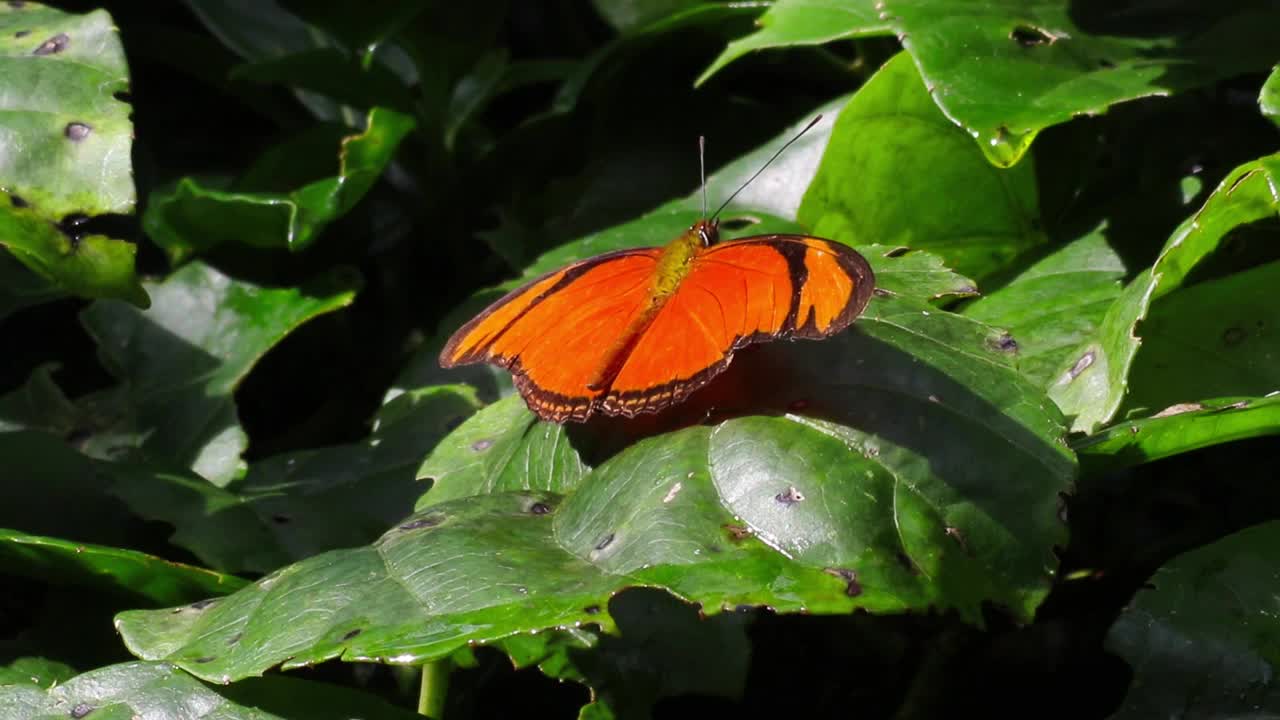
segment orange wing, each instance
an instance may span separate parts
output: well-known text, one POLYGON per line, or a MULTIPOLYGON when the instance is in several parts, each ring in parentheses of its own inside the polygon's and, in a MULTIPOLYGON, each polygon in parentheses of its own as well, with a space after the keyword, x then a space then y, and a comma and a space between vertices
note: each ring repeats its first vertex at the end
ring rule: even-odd
POLYGON ((793 235, 771 235, 746 238, 714 245, 697 255, 688 274, 632 347, 599 403, 604 412, 631 417, 644 412, 655 412, 682 399, 728 367, 735 350, 751 343, 790 337, 820 339, 847 328, 866 306, 874 289, 874 274, 864 258, 846 246, 819 238, 793 235))
POLYGON ((440 364, 444 367, 486 361, 508 368, 528 406, 542 418, 557 422, 587 419, 606 388, 590 387, 617 341, 650 300, 650 280, 661 252, 660 248, 641 248, 603 254, 542 276, 504 296, 456 332, 441 353, 440 364))

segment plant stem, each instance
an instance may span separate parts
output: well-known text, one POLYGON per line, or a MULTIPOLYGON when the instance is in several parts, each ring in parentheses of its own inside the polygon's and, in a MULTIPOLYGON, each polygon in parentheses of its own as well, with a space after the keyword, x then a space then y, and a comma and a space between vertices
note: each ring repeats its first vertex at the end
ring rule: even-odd
POLYGON ((448 690, 449 678, 452 667, 452 663, 446 658, 422 666, 418 713, 434 720, 442 720, 448 690))

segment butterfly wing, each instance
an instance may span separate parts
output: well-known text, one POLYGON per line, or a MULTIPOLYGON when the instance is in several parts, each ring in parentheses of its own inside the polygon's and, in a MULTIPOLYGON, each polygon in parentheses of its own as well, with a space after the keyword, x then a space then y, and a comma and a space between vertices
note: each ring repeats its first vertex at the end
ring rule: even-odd
POLYGON ((617 251, 585 260, 535 279, 498 300, 454 334, 441 353, 440 364, 444 367, 487 361, 510 369, 517 387, 531 409, 544 419, 556 422, 586 419, 604 388, 589 387, 632 322, 649 302, 651 278, 661 250, 655 247, 617 251))
POLYGON ((643 412, 654 412, 678 401, 705 384, 728 365, 735 350, 751 343, 790 337, 821 339, 845 329, 864 309, 874 289, 874 274, 865 259, 847 246, 819 238, 795 235, 771 235, 746 238, 715 245, 696 256, 687 275, 634 345, 599 404, 607 412, 630 417, 643 412))

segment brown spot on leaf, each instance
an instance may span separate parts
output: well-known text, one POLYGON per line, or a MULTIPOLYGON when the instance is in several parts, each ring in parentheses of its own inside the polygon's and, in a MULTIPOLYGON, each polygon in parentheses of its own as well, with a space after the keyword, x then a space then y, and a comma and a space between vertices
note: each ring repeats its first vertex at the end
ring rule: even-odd
POLYGON ((1009 333, 1005 332, 999 336, 991 339, 990 344, 993 349, 1002 352, 1015 353, 1019 350, 1019 346, 1015 338, 1009 333))
POLYGON ((64 33, 59 33, 40 44, 33 52, 34 55, 41 56, 59 53, 67 47, 70 41, 69 36, 64 33))
POLYGON ((731 540, 735 542, 741 542, 752 535, 750 529, 744 526, 729 524, 723 526, 728 533, 731 540))
POLYGON ((79 122, 72 122, 67 124, 64 130, 64 135, 75 143, 83 140, 91 134, 92 128, 87 124, 79 122))
POLYGON ((793 486, 789 486, 786 490, 774 496, 775 500, 783 505, 788 506, 804 501, 805 497, 798 489, 793 486))
POLYGON ((853 569, 829 567, 824 569, 824 572, 839 578, 846 582, 845 594, 850 597, 856 597, 862 594, 863 589, 857 579, 856 573, 853 569))
POLYGON ((1154 418, 1168 417, 1188 412, 1198 411, 1206 407, 1202 404, 1194 401, 1190 403, 1181 403, 1172 405, 1151 416, 1154 418))
POLYGON ((1074 381, 1082 372, 1093 364, 1095 360, 1095 351, 1091 350, 1080 357, 1072 367, 1068 371, 1069 380, 1074 381))
POLYGON ((440 524, 444 519, 444 515, 437 513, 434 513, 415 519, 400 525, 399 529, 404 531, 434 527, 440 524))

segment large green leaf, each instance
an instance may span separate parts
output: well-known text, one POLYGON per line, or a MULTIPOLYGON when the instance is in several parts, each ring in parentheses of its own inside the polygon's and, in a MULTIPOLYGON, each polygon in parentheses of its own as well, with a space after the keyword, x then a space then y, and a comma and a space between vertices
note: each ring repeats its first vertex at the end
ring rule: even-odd
POLYGON ((1280 715, 1280 685, 1275 678, 1280 659, 1280 593, 1276 581, 1280 568, 1275 548, 1280 545, 1280 522, 1272 521, 1245 530, 1181 556, 1162 567, 1150 581, 1154 588, 1141 591, 1112 627, 1107 638, 1108 648, 1122 657, 1134 668, 1134 678, 1117 718, 1184 717, 1255 718, 1280 715))
POLYGON ((1050 387, 1050 395, 1068 416, 1074 416, 1072 430, 1090 432, 1112 417, 1120 406, 1129 385, 1130 370, 1142 341, 1138 334, 1138 325, 1146 316, 1152 301, 1181 286, 1192 269, 1217 248, 1229 231, 1241 225, 1273 217, 1280 213, 1280 155, 1273 155, 1239 166, 1225 178, 1201 208, 1175 231, 1151 268, 1140 273, 1126 288, 1105 314, 1094 336, 1067 357, 1050 387))
POLYGON ((166 522, 176 529, 170 541, 193 552, 203 562, 225 571, 262 573, 325 550, 368 543, 405 512, 421 489, 414 476, 425 452, 478 407, 473 392, 465 387, 420 388, 397 396, 380 410, 370 436, 362 443, 293 452, 252 463, 246 477, 222 489, 193 474, 128 463, 99 463, 97 472, 111 479, 109 494, 124 500, 131 511, 147 518, 166 522))
POLYGON ((986 162, 965 131, 952 123, 939 111, 907 54, 901 53, 879 70, 840 112, 821 163, 798 210, 798 220, 816 234, 855 245, 875 243, 899 244, 936 253, 958 272, 980 279, 1007 265, 1015 256, 1045 240, 1040 230, 1036 178, 1030 162, 1004 171, 986 162))
POLYGON ((1171 406, 1151 417, 1128 421, 1106 428, 1074 445, 1085 468, 1090 471, 1135 465, 1210 446, 1249 438, 1280 434, 1280 395, 1273 394, 1264 398, 1233 398, 1209 400, 1171 406))
POLYGON ((129 106, 114 96, 128 89, 128 70, 118 34, 108 13, 100 10, 83 15, 68 14, 34 3, 7 3, 0 10, 0 76, 3 80, 0 109, 3 119, 5 154, 0 159, 0 187, 24 200, 44 218, 57 219, 72 214, 130 213, 135 203, 130 161, 132 131, 129 106))
POLYGON ((0 244, 43 279, 68 292, 89 297, 122 298, 144 307, 148 301, 134 273, 135 248, 131 243, 98 235, 81 235, 73 227, 57 225, 67 217, 132 212, 135 202, 130 155, 132 132, 128 105, 114 97, 128 88, 128 74, 123 49, 109 15, 101 10, 84 15, 68 14, 33 3, 9 4, 0 7, 0 147, 0 186, 8 195, 8 202, 0 202, 0 244))
MULTIPOLYGON (((977 622, 983 602, 993 602, 1026 620, 1046 592, 1054 561, 1051 548, 1066 541, 1057 508, 1074 475, 1074 460, 1061 444, 1061 427, 1053 406, 1012 369, 995 329, 902 297, 877 297, 856 330, 824 342, 774 343, 741 358, 702 396, 731 418, 715 427, 697 426, 635 442, 557 492, 509 490, 529 479, 511 471, 511 485, 479 487, 499 491, 428 505, 370 547, 328 553, 290 566, 196 614, 146 611, 121 614, 120 628, 131 649, 144 658, 171 660, 208 679, 230 679, 338 656, 413 663, 447 654, 464 644, 577 623, 612 623, 603 609, 608 595, 630 585, 660 585, 712 612, 723 607, 766 604, 780 611, 844 612, 857 606, 880 612, 949 607, 977 622), (736 417, 745 412, 784 412, 789 414, 736 417), (294 590, 309 587, 305 604, 294 590)), ((480 437, 476 429, 499 428, 494 415, 486 411, 464 425, 440 453, 509 453, 510 441, 480 437)), ((605 424, 569 429, 604 439, 619 429, 605 424)), ((566 482, 571 476, 538 472, 535 477, 566 482)), ((552 425, 539 457, 555 447, 552 425)), ((708 412, 691 400, 688 415, 708 412)))
POLYGON ((257 361, 296 327, 316 316, 348 305, 354 297, 353 278, 339 273, 303 287, 280 289, 264 288, 233 279, 208 266, 193 262, 174 273, 162 283, 148 286, 156 304, 146 312, 116 301, 99 301, 83 312, 83 323, 98 343, 101 360, 124 383, 105 395, 87 399, 89 406, 111 408, 118 419, 114 431, 127 434, 127 441, 157 459, 182 463, 216 484, 225 485, 239 470, 247 439, 239 424, 232 392, 257 361))
POLYGON ((288 192, 246 192, 211 187, 193 178, 182 178, 174 189, 155 193, 150 200, 143 221, 149 236, 166 251, 175 262, 223 243, 242 243, 257 247, 274 247, 300 250, 308 246, 326 225, 350 211, 368 191, 395 154, 400 142, 415 125, 410 116, 385 108, 375 108, 368 113, 366 129, 344 138, 338 151, 338 168, 335 175, 311 182, 288 192))
POLYGON ((0 528, 0 568, 5 574, 26 576, 61 584, 68 584, 138 596, 156 604, 171 604, 190 601, 213 593, 224 594, 242 588, 246 582, 237 577, 174 562, 133 550, 73 542, 0 528))
POLYGON ((1120 293, 1125 272, 1123 262, 1106 241, 1105 226, 1062 247, 1019 274, 1006 285, 968 305, 963 311, 966 316, 1009 330, 1017 342, 1018 369, 1039 386, 1046 387, 1067 356, 1095 332, 1103 316, 1120 293))
POLYGON ((67 718, 121 719, 134 718, 162 718, 169 720, 271 720, 282 718, 307 718, 311 720, 346 720, 357 717, 372 720, 408 720, 420 716, 363 693, 320 683, 280 678, 255 680, 233 688, 214 690, 174 666, 163 663, 133 662, 100 668, 80 675, 48 689, 27 685, 0 685, 0 715, 9 720, 63 720, 67 718))
POLYGON ((1068 2, 1036 0, 989 0, 943 5, 927 0, 853 0, 835 5, 825 0, 779 0, 759 19, 760 31, 731 43, 698 81, 702 82, 729 62, 755 49, 811 44, 861 36, 896 34, 920 69, 931 94, 946 116, 972 134, 992 162, 1003 166, 1017 163, 1039 131, 1082 114, 1099 114, 1115 103, 1147 96, 1165 95, 1246 71, 1263 69, 1276 61, 1269 31, 1280 19, 1274 4, 1258 2, 1184 8, 1181 28, 1170 29, 1166 9, 1135 13, 1076 7, 1068 2))
POLYGON ((1207 397, 1258 396, 1280 389, 1280 338, 1279 315, 1273 305, 1276 287, 1280 286, 1280 262, 1274 262, 1242 272, 1186 287, 1154 302, 1141 328, 1143 343, 1132 366, 1129 392, 1121 412, 1143 410, 1150 412, 1207 397))

